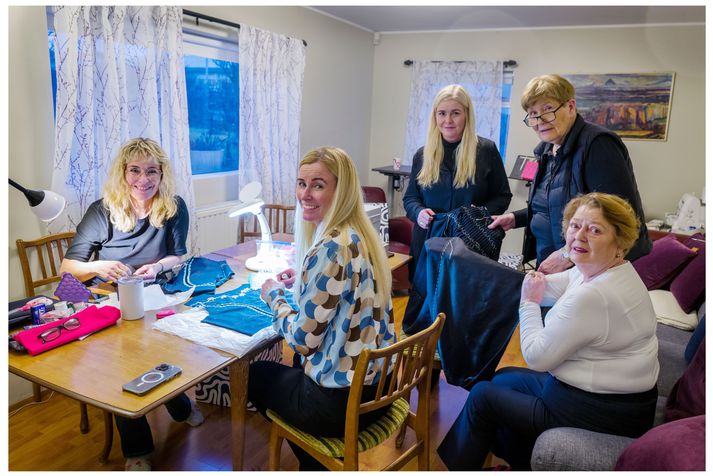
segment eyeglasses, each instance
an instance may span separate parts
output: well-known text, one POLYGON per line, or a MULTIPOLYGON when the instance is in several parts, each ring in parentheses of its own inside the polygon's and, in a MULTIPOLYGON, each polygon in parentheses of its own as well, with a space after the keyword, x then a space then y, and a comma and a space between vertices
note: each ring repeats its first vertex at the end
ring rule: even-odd
POLYGON ((56 339, 61 335, 62 329, 69 331, 75 330, 81 326, 81 322, 76 318, 71 318, 66 321, 62 324, 56 327, 51 328, 44 332, 38 335, 37 338, 42 340, 42 343, 46 343, 52 341, 56 339))
POLYGON ((162 175, 162 171, 157 168, 149 168, 145 170, 145 171, 138 167, 129 167, 126 171, 127 174, 133 178, 136 179, 140 178, 142 174, 148 178, 152 180, 156 180, 162 175))
POLYGON ((552 111, 545 112, 537 116, 531 116, 527 115, 522 121, 529 127, 534 127, 538 125, 538 121, 541 121, 543 123, 549 123, 553 122, 556 118, 556 112, 564 106, 568 102, 565 101, 552 111))

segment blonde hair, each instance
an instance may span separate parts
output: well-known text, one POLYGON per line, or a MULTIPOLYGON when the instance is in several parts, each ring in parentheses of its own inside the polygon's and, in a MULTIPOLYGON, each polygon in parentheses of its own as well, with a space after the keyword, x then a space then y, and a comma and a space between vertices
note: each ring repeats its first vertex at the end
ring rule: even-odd
POLYGON ((614 227, 616 236, 617 246, 622 249, 625 256, 637 240, 639 235, 640 222, 633 209, 627 200, 615 195, 597 192, 593 192, 585 195, 580 195, 572 199, 566 206, 563 215, 562 225, 563 235, 564 235, 571 219, 578 209, 583 206, 600 210, 605 221, 614 227))
POLYGON ((125 143, 119 151, 110 168, 109 175, 103 189, 103 205, 109 212, 111 221, 120 231, 129 232, 135 228, 137 220, 132 207, 130 188, 126 178, 126 168, 128 163, 134 160, 145 161, 159 166, 162 173, 157 193, 152 199, 150 212, 148 216, 150 224, 157 228, 161 228, 166 221, 177 214, 178 208, 175 196, 175 182, 167 155, 158 143, 150 139, 142 138, 135 138, 125 143))
POLYGON ((521 98, 521 106, 525 111, 538 101, 543 98, 556 100, 559 104, 575 98, 575 88, 568 80, 556 74, 548 74, 535 77, 530 80, 523 91, 521 98))
MULTIPOLYGON (((391 291, 391 275, 382 241, 365 213, 359 179, 353 163, 345 151, 335 147, 321 147, 308 152, 299 163, 299 166, 321 162, 337 180, 336 187, 332 203, 318 229, 313 223, 300 219, 295 221, 297 255, 300 265, 313 244, 324 238, 327 234, 336 229, 340 234, 344 234, 349 227, 353 228, 364 244, 365 257, 372 265, 374 276, 375 290, 378 306, 385 309, 388 304, 391 291)), ((301 218, 301 208, 298 200, 296 217, 301 218)))
POLYGON ((440 166, 444 158, 444 150, 442 142, 442 136, 437 125, 437 108, 445 100, 455 100, 464 108, 465 120, 463 135, 461 141, 456 150, 456 172, 454 177, 453 184, 456 188, 462 188, 475 179, 478 138, 475 132, 475 117, 473 105, 470 96, 462 86, 456 84, 445 87, 439 91, 433 102, 426 142, 423 152, 423 165, 417 177, 418 182, 421 186, 428 187, 438 182, 440 173, 440 166))

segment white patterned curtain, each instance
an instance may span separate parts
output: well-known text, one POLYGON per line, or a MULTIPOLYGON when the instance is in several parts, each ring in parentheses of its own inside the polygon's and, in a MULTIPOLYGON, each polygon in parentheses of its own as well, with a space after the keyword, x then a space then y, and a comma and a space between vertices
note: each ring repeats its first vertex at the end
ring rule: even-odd
POLYGON ((306 47, 301 40, 288 37, 241 24, 239 40, 240 77, 240 110, 239 143, 240 171, 239 180, 241 187, 251 181, 259 181, 262 186, 262 197, 266 203, 294 204, 294 195, 297 167, 300 157, 300 120, 306 47))
MULTIPOLYGON (((57 80, 54 167, 51 188, 66 197, 67 207, 61 216, 49 225, 50 232, 74 229, 90 204, 101 197, 102 187, 111 164, 121 145, 131 138, 144 137, 158 141, 169 156, 177 182, 177 193, 184 199, 193 218, 194 202, 189 151, 188 121, 183 53, 182 15, 180 7, 90 6, 53 7, 55 38, 55 55, 57 80)), ((188 247, 190 253, 195 233, 195 220, 191 219, 188 247)))
POLYGON ((502 61, 414 61, 412 65, 411 91, 404 149, 403 163, 410 166, 414 154, 425 142, 433 100, 440 89, 451 84, 460 84, 470 94, 475 110, 476 133, 499 144, 500 138, 500 121, 502 101, 503 66, 502 61))

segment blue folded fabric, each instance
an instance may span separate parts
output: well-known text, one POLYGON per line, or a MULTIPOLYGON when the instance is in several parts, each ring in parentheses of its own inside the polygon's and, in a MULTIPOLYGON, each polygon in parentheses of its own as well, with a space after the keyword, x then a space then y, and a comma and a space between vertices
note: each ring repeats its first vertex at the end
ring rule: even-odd
MULTIPOLYGON (((273 312, 261 298, 259 289, 252 289, 246 284, 234 290, 215 295, 206 295, 198 296, 188 301, 186 305, 206 310, 210 314, 202 322, 230 329, 248 335, 253 335, 263 328, 271 326, 273 317, 273 312)), ((286 298, 291 307, 296 308, 291 292, 286 292, 286 298)))
POLYGON ((229 280, 234 273, 225 260, 221 261, 214 261, 206 258, 198 257, 191 257, 185 264, 178 274, 169 282, 161 286, 165 293, 169 294, 186 291, 192 287, 195 287, 194 295, 210 292, 215 292, 216 288, 229 280))

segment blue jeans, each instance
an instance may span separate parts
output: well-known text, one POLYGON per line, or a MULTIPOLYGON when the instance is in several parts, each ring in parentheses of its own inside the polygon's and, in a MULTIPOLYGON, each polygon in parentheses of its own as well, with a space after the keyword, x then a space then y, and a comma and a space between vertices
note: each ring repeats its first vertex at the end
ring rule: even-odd
MULTIPOLYGON (((133 419, 115 415, 116 424, 120 436, 122 452, 125 458, 143 456, 149 454, 154 450, 154 446, 150 426, 145 416, 133 419)), ((166 402, 165 405, 172 418, 176 421, 183 421, 188 418, 192 409, 190 400, 184 393, 166 402)))
POLYGON ((638 437, 650 428, 653 422, 657 398, 657 387, 645 392, 630 394, 599 394, 585 391, 559 381, 547 372, 537 372, 522 368, 505 368, 496 374, 491 381, 478 383, 471 389, 465 406, 438 448, 438 453, 449 470, 480 470, 489 452, 507 461, 514 470, 529 470, 532 451, 537 437, 547 429, 558 427, 574 427, 600 432, 632 437, 638 437))

